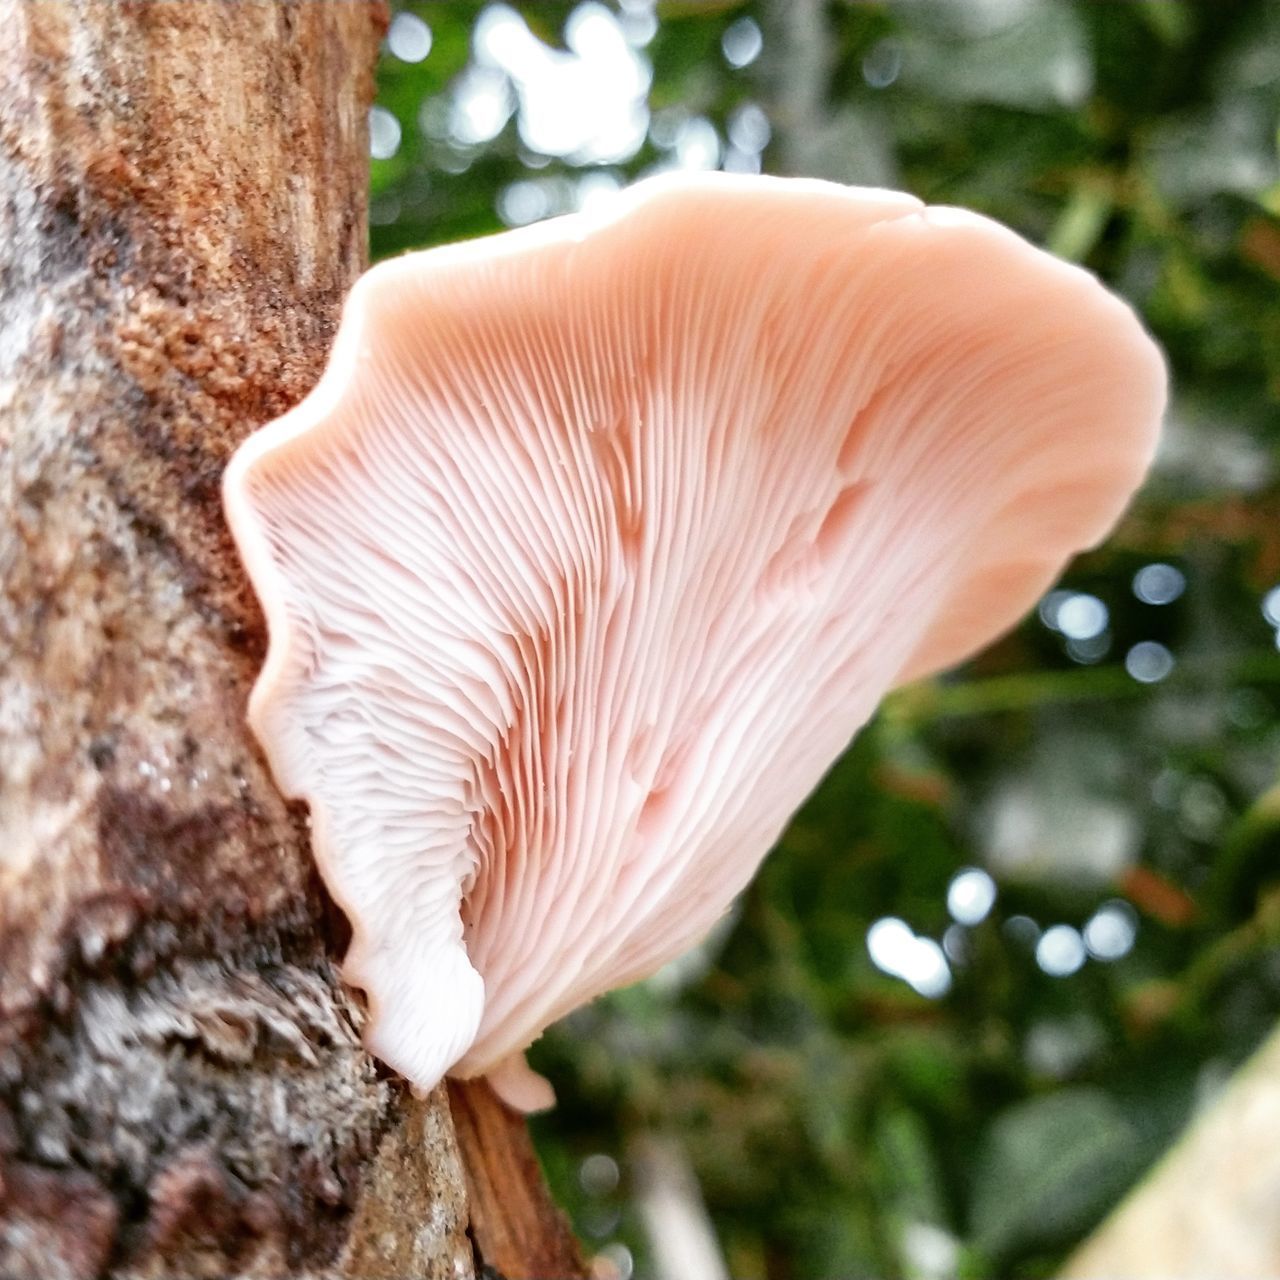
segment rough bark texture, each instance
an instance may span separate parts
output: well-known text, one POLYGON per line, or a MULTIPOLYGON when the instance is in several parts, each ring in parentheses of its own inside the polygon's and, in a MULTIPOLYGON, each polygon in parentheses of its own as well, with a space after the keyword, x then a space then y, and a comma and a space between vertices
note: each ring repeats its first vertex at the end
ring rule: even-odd
POLYGON ((360 1007, 342 990, 331 962, 345 929, 313 874, 303 811, 281 800, 243 726, 244 700, 264 650, 263 627, 223 526, 217 487, 227 455, 249 430, 292 405, 317 379, 345 291, 365 260, 366 116, 384 7, 366 0, 0 0, 0 1193, 0 1276, 54 1280, 101 1276, 472 1276, 465 1190, 444 1089, 420 1104, 378 1070, 359 1046, 360 1007))
POLYGON ((1194 1123, 1188 1133, 1106 1224, 1073 1256, 1060 1274, 1062 1280, 1149 1280, 1254 1280, 1280 1276, 1280 1095, 1280 1034, 1278 1030, 1225 1090, 1224 1095, 1194 1123))

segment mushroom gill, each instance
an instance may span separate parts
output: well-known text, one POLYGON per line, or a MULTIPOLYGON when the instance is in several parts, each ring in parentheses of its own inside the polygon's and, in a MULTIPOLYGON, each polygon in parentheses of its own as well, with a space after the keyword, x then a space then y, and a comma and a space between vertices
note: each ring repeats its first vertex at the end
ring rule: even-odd
POLYGON ((227 515, 270 624, 270 649, 250 713, 282 789, 311 803, 317 860, 355 929, 346 974, 370 996, 369 1048, 417 1084, 498 1070, 525 1102, 533 1096, 513 1059, 552 1021, 604 991, 647 975, 701 938, 746 884, 790 816, 891 687, 959 661, 1016 622, 1075 552, 1104 537, 1142 477, 1154 448, 1166 389, 1163 361, 1131 312, 1084 271, 1057 261, 991 221, 896 194, 798 180, 710 176, 653 179, 626 192, 605 215, 580 215, 382 264, 354 288, 325 378, 303 404, 248 439, 226 473, 227 515))

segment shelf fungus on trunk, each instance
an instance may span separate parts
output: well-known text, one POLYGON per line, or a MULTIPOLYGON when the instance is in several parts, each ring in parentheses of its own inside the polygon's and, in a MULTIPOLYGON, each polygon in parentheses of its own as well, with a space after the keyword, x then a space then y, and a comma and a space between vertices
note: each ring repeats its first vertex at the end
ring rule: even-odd
POLYGON ((1094 280, 985 218, 892 193, 800 180, 710 175, 654 178, 620 195, 604 214, 582 214, 377 265, 353 289, 325 377, 301 405, 248 439, 227 470, 228 519, 270 625, 270 648, 249 712, 282 789, 310 802, 316 858, 355 930, 345 973, 369 995, 368 1048, 423 1089, 450 1075, 490 1074, 515 1104, 545 1103, 547 1086, 523 1066, 522 1051, 553 1021, 605 991, 644 977, 701 939, 745 885, 793 812, 890 688, 957 662, 1017 622, 1074 553, 1105 536, 1143 476, 1156 442, 1167 382, 1162 358, 1129 309, 1094 280))

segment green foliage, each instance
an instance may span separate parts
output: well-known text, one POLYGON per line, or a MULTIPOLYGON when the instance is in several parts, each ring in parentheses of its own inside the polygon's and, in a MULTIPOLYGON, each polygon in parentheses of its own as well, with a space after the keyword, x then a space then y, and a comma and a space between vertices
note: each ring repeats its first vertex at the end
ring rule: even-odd
POLYGON ((1122 1105, 1097 1088, 1071 1087, 1021 1102, 1003 1111, 991 1125, 977 1156, 971 1203, 971 1226, 981 1251, 996 1258, 1023 1244, 1067 1238, 1092 1223, 1141 1168, 1135 1161, 1135 1134, 1122 1105))
MULTIPOLYGON (((1046 1276, 1170 1142, 1198 1101, 1251 1051, 1280 1014, 1280 654, 1260 601, 1280 579, 1280 306, 1280 167, 1280 7, 1258 0, 1068 3, 1058 0, 812 4, 829 58, 815 100, 795 115, 795 34, 790 3, 659 3, 657 31, 640 52, 653 69, 650 130, 635 155, 604 165, 533 153, 518 135, 518 111, 486 141, 462 143, 449 127, 481 7, 452 1, 406 7, 430 23, 434 47, 421 63, 384 58, 378 101, 402 126, 400 149, 373 164, 374 255, 497 230, 513 184, 546 212, 572 204, 600 174, 624 181, 669 158, 689 120, 708 120, 723 143, 748 102, 761 106, 774 131, 763 164, 906 187, 929 200, 978 208, 1095 271, 1135 303, 1169 354, 1176 393, 1162 459, 1138 506, 1109 543, 1071 566, 1063 586, 1106 605, 1104 637, 1073 641, 1035 617, 960 673, 895 695, 807 803, 729 921, 689 963, 577 1013, 535 1047, 533 1062, 556 1079, 561 1106, 535 1126, 553 1183, 590 1243, 623 1239, 645 1260, 628 1188, 584 1190, 576 1170, 591 1151, 624 1158, 630 1134, 656 1130, 678 1134, 691 1158, 735 1277, 1046 1276), (950 989, 931 999, 872 964, 867 930, 893 916, 922 938, 947 941, 950 989), (1111 922, 1137 926, 1131 950, 1054 977, 1037 958, 1036 942, 1055 923, 1080 929, 1108 902, 1111 922), (961 866, 989 866, 999 889, 990 913, 969 926, 949 917, 947 890, 961 866), (1139 598, 1134 575, 1154 562, 1184 574, 1185 591, 1165 604, 1139 598), (1144 641, 1165 646, 1174 667, 1151 683, 1134 679, 1123 662, 1144 641), (764 30, 764 53, 736 70, 721 49, 746 17, 764 30)), ((517 5, 538 39, 561 48, 572 4, 517 5)), ((627 3, 632 30, 643 34, 643 4, 627 3)))

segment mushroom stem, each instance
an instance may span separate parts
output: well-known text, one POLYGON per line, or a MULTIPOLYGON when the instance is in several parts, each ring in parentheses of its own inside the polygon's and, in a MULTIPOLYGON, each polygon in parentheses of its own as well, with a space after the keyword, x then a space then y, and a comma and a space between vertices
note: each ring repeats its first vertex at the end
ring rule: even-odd
POLYGON ((566 1218, 547 1193, 523 1115, 504 1105, 485 1079, 448 1081, 449 1100, 467 1183, 471 1233, 480 1262, 494 1274, 538 1280, 569 1280, 586 1274, 583 1260, 566 1218))

